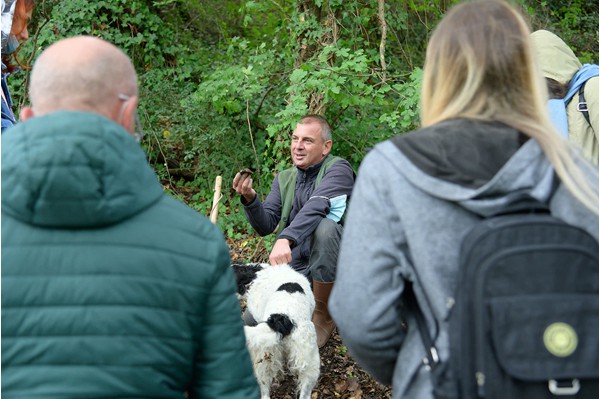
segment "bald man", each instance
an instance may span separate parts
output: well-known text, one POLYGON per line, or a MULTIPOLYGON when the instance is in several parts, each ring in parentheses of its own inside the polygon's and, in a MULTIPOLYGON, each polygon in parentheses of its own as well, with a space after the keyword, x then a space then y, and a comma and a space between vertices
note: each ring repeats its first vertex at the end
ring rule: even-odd
POLYGON ((129 58, 120 50, 111 44, 95 37, 76 37, 63 40, 49 47, 37 60, 31 75, 30 88, 31 107, 21 109, 20 116, 23 120, 61 110, 90 112, 102 115, 121 125, 133 135, 136 121, 134 117, 138 102, 138 92, 136 72, 129 58))
POLYGON ((56 398, 258 398, 259 392, 246 347, 227 246, 221 232, 203 216, 165 194, 136 139, 137 76, 129 58, 112 44, 93 37, 74 37, 57 42, 44 51, 34 65, 30 80, 31 105, 21 110, 21 123, 2 135, 2 394, 7 397, 56 398))

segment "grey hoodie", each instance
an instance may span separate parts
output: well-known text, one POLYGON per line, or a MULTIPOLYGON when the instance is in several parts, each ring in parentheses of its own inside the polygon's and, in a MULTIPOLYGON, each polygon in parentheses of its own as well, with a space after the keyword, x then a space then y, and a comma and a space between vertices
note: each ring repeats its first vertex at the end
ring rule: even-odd
MULTIPOLYGON (((391 140, 378 144, 365 158, 361 165, 349 208, 338 263, 336 281, 329 302, 329 308, 344 342, 353 358, 378 381, 393 385, 393 398, 432 398, 430 375, 421 362, 425 352, 411 315, 403 315, 399 304, 406 280, 412 281, 419 305, 424 312, 429 326, 433 326, 432 317, 436 319, 441 331, 432 332, 442 361, 448 359, 448 343, 447 316, 456 281, 458 250, 461 240, 480 218, 490 214, 522 195, 528 195, 550 204, 552 213, 568 223, 583 228, 598 239, 598 216, 577 202, 560 183, 556 189, 553 183, 553 169, 534 140, 525 141, 523 135, 505 125, 464 120, 452 120, 400 137, 399 142, 402 153, 391 140), (406 334, 401 324, 402 317, 408 317, 409 328, 406 334)), ((598 187, 598 173, 590 164, 581 160, 581 168, 597 193, 598 187)))

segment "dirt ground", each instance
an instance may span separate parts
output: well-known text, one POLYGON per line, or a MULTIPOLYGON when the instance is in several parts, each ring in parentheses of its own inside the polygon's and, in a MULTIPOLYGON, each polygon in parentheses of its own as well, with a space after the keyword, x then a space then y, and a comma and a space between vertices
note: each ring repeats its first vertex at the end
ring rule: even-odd
MULTIPOLYGON (((353 399, 391 399, 391 388, 378 383, 356 364, 354 360, 348 355, 338 334, 336 332, 324 347, 320 349, 321 363, 321 374, 318 382, 312 394, 312 399, 328 399, 332 398, 353 399)), ((295 381, 291 376, 286 376, 272 391, 271 399, 294 399, 295 381)))

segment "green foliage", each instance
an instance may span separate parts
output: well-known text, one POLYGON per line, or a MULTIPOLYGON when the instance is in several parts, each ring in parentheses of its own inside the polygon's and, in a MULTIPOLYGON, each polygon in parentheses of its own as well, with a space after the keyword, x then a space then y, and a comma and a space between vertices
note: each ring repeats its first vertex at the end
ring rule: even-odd
POLYGON ((399 126, 403 131, 412 130, 419 125, 420 92, 423 70, 417 66, 410 75, 408 81, 395 84, 391 86, 396 98, 402 99, 397 103, 397 107, 390 113, 380 115, 379 121, 386 123, 390 129, 394 129, 399 126))
MULTIPOLYGON (((385 0, 386 38, 383 42, 377 2, 364 0, 322 0, 304 1, 282 0, 97 0, 47 0, 37 3, 30 29, 31 39, 22 47, 21 58, 28 65, 47 46, 64 37, 85 34, 99 36, 119 46, 132 58, 140 79, 140 115, 147 134, 142 143, 166 191, 208 217, 211 211, 215 176, 223 176, 223 195, 219 203, 219 226, 229 238, 243 243, 251 256, 272 245, 274 237, 258 238, 247 223, 237 195, 229 188, 237 170, 249 167, 255 170, 254 187, 262 199, 268 193, 274 174, 290 165, 290 135, 301 115, 313 112, 323 114, 333 127, 334 153, 348 159, 357 170, 367 150, 382 140, 419 127, 419 99, 425 50, 429 36, 442 16, 457 0, 385 0), (381 59, 380 45, 384 48, 384 64, 381 59)), ((533 29, 553 30, 570 45, 583 62, 598 63, 598 3, 583 0, 516 0, 530 16, 533 29)), ((9 84, 17 108, 26 103, 27 71, 9 77, 9 84)))
MULTIPOLYGON (((252 131, 254 155, 247 152, 242 157, 256 164, 263 184, 258 191, 264 193, 269 189, 272 174, 281 170, 289 165, 289 134, 301 116, 314 110, 311 106, 311 100, 320 104, 320 109, 332 124, 336 149, 358 166, 365 150, 376 142, 396 134, 415 128, 418 124, 418 89, 420 70, 403 75, 388 74, 384 81, 379 60, 379 25, 376 8, 366 6, 360 1, 330 2, 326 8, 322 2, 315 2, 321 17, 313 13, 300 11, 285 4, 276 12, 291 11, 286 17, 289 21, 286 26, 274 26, 274 38, 267 42, 255 40, 261 36, 254 34, 244 40, 238 37, 231 38, 228 43, 226 56, 202 82, 186 104, 201 113, 208 107, 227 118, 230 137, 243 138, 242 131, 252 131), (323 18, 327 8, 339 19, 332 26, 332 17, 323 18), (334 30, 338 32, 335 40, 325 44, 323 39, 334 35, 334 30), (300 51, 308 54, 304 59, 299 58, 300 51), (402 95, 398 98, 397 90, 402 90, 402 95), (409 76, 406 83, 401 76, 409 76)), ((274 12, 267 2, 246 2, 242 10, 246 15, 244 26, 249 26, 256 20, 270 20, 264 15, 274 12)), ((393 29, 404 27, 407 13, 396 12, 391 20, 393 29)), ((388 63, 390 70, 397 70, 393 58, 388 63)))
POLYGON ((161 67, 166 64, 174 65, 176 53, 184 48, 174 40, 175 36, 174 26, 165 25, 158 14, 158 10, 152 2, 141 0, 132 0, 66 1, 54 0, 45 2, 45 17, 49 19, 49 23, 44 31, 38 36, 37 45, 43 48, 61 38, 78 35, 93 35, 109 41, 123 49, 132 59, 137 68, 161 67))
POLYGON ((558 0, 519 0, 522 6, 531 17, 532 30, 544 29, 551 31, 559 36, 571 47, 582 63, 589 63, 598 64, 598 30, 599 10, 597 1, 579 0, 562 1, 558 0))

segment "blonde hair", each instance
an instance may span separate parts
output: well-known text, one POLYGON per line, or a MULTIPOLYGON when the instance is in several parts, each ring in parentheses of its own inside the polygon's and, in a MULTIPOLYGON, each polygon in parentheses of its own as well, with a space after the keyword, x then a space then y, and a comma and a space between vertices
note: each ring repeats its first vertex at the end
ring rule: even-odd
POLYGON ((498 121, 510 126, 536 140, 562 182, 581 203, 598 213, 598 194, 590 187, 574 160, 566 143, 555 130, 548 117, 546 109, 547 93, 545 83, 536 63, 530 41, 530 29, 520 13, 514 8, 501 0, 478 0, 457 5, 444 17, 433 33, 427 49, 421 97, 421 118, 423 127, 454 118, 466 118, 487 121, 498 121))

